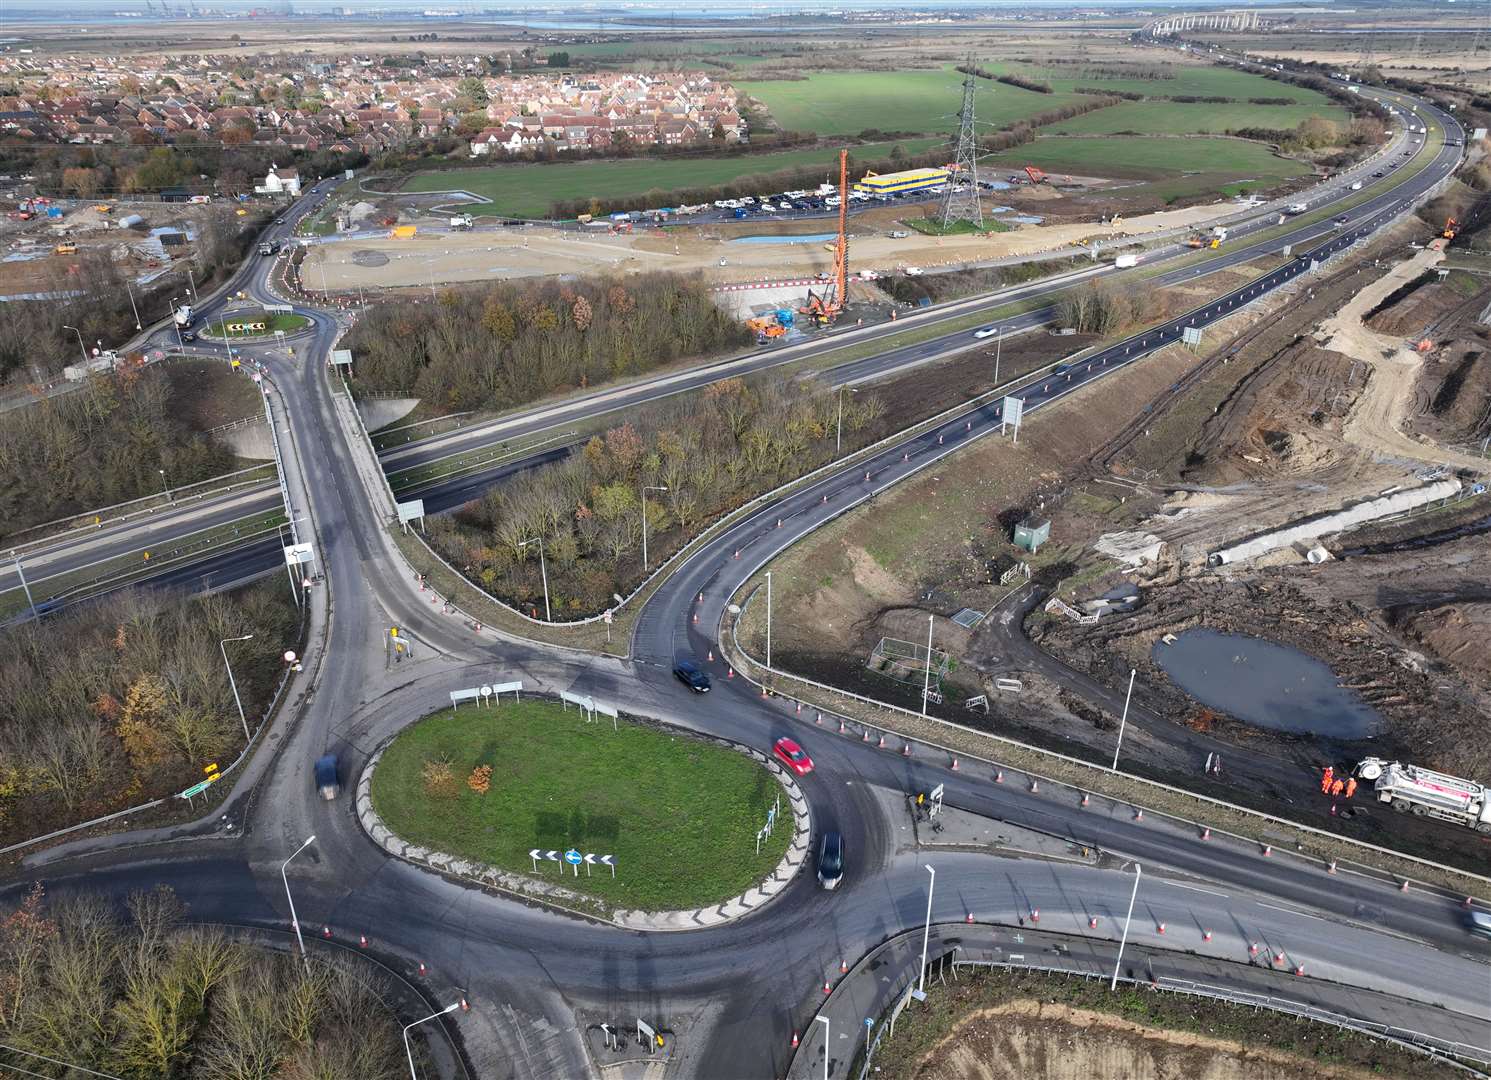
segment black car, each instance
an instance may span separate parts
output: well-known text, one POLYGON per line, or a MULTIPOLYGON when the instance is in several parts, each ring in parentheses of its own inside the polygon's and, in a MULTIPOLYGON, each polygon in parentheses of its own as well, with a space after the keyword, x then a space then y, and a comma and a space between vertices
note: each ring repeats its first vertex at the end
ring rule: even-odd
POLYGON ((823 833, 820 840, 817 875, 821 887, 827 890, 835 889, 841 881, 844 873, 844 846, 841 834, 833 831, 823 833))
POLYGON ((676 677, 696 693, 704 693, 709 691, 711 683, 708 675, 693 660, 681 660, 675 666, 673 670, 676 677))

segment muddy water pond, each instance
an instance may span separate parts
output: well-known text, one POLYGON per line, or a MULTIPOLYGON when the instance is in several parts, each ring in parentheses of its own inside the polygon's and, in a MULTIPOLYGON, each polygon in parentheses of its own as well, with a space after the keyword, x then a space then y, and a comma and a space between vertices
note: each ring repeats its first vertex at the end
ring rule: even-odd
POLYGON ((1329 666, 1297 650, 1259 638, 1200 628, 1181 633, 1171 645, 1156 644, 1151 657, 1178 686, 1204 705, 1255 726, 1343 739, 1359 739, 1375 734, 1382 729, 1382 718, 1353 692, 1341 686, 1329 666))

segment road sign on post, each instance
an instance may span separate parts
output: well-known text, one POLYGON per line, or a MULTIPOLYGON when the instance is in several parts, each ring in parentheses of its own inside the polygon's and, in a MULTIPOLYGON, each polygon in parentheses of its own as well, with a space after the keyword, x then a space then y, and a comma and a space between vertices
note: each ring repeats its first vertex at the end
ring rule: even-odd
POLYGON ((423 532, 428 530, 424 527, 425 510, 423 498, 396 503, 396 509, 399 523, 403 526, 405 532, 408 532, 409 521, 420 520, 423 532))
POLYGON ((1018 442, 1018 431, 1023 417, 1023 399, 1010 396, 1005 396, 1002 401, 1000 411, 1001 426, 1000 433, 1004 434, 1007 425, 1013 425, 1015 430, 1014 441, 1018 442))
POLYGON ((564 860, 573 867, 575 876, 578 877, 578 869, 579 865, 583 860, 583 855, 577 850, 572 848, 564 853, 564 860))

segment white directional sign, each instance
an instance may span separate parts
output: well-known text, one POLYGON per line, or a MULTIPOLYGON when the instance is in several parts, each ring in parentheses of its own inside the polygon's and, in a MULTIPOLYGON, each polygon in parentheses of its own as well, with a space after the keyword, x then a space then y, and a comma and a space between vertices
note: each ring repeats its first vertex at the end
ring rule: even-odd
POLYGON ((1018 441, 1018 431, 1023 417, 1023 399, 1010 396, 1005 396, 1002 401, 1000 409, 1000 417, 1001 421, 1000 434, 1004 433, 1007 425, 1013 425, 1015 429, 1015 440, 1018 441))
POLYGON ((287 565, 297 565, 311 562, 314 558, 313 545, 308 543, 285 546, 284 551, 287 565))
POLYGON ((331 351, 329 363, 332 365, 351 365, 353 361, 353 355, 351 350, 341 349, 331 351))
POLYGON ((399 522, 404 523, 425 517, 424 499, 416 499, 395 503, 399 522))

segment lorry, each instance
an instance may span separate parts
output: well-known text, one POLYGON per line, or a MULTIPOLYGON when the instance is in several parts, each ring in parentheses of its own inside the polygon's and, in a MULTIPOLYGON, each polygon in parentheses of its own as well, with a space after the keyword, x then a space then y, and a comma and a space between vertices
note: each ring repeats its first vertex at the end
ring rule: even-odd
POLYGON ((473 226, 473 219, 471 214, 461 214, 452 216, 449 223, 451 228, 459 230, 470 230, 473 226))
POLYGON ((1136 266, 1138 262, 1138 255, 1133 253, 1119 255, 1115 260, 1115 266, 1118 268, 1130 268, 1136 266))
POLYGON ((194 319, 194 312, 192 306, 184 304, 177 307, 173 313, 173 319, 175 324, 178 329, 184 329, 192 326, 194 319))
POLYGON ((280 243, 276 240, 264 240, 259 243, 257 249, 259 254, 266 256, 274 255, 277 251, 280 243))
POLYGON ((314 767, 314 777, 316 786, 321 796, 327 800, 334 800, 340 792, 336 755, 328 753, 317 760, 314 767))
POLYGON ((1455 822, 1484 834, 1491 834, 1491 791, 1481 784, 1395 761, 1389 762, 1374 757, 1365 759, 1357 765, 1356 774, 1361 780, 1372 783, 1378 801, 1389 803, 1394 811, 1455 822))

